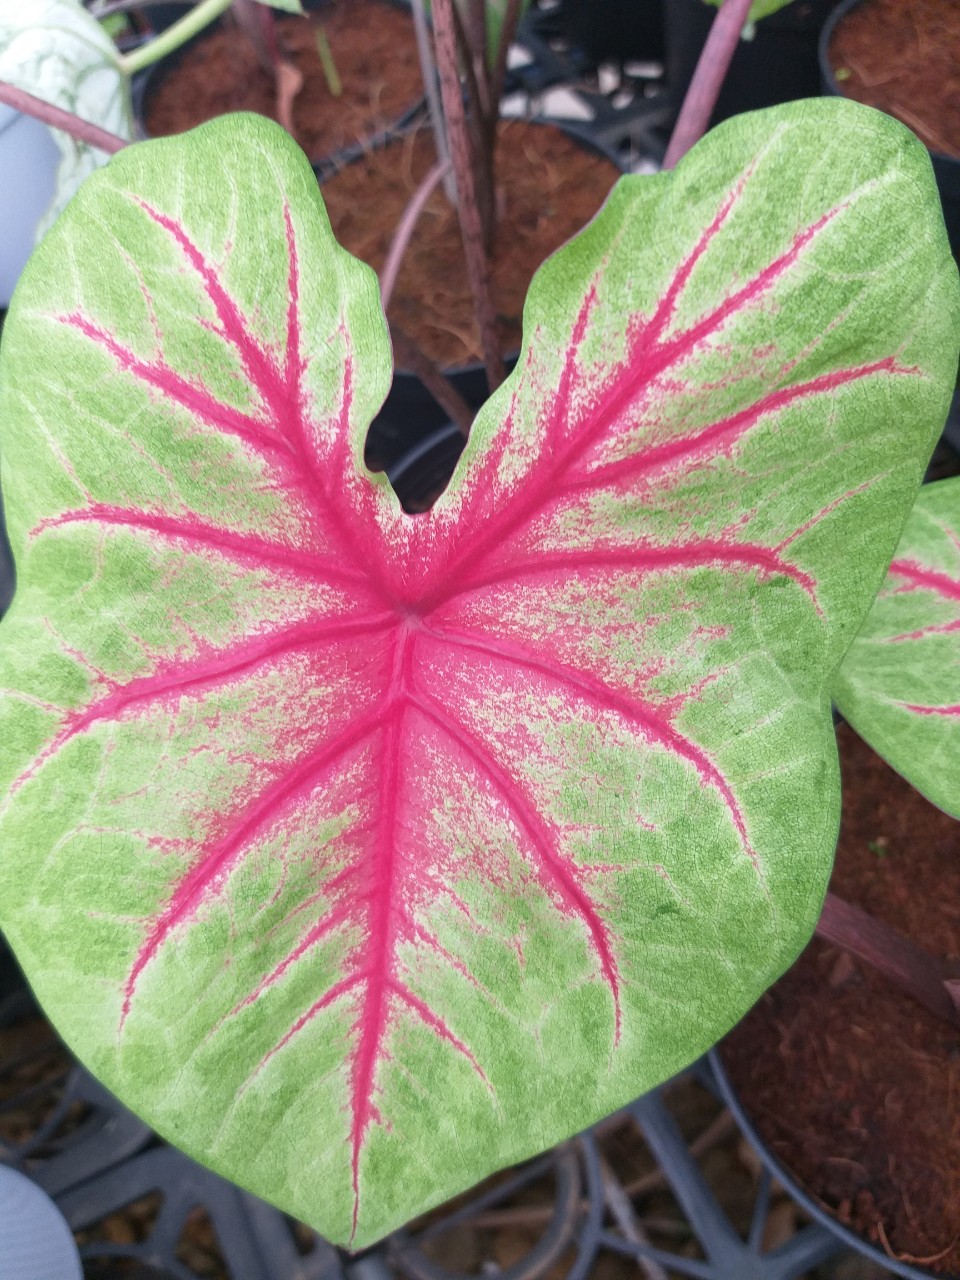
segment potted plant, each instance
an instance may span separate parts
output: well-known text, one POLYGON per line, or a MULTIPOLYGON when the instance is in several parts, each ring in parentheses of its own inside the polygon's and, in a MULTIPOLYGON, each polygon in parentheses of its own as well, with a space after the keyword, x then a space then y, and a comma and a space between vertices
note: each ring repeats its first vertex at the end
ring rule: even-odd
POLYGON ((171 56, 155 63, 138 88, 137 111, 146 136, 163 136, 183 131, 225 112, 250 110, 276 118, 298 141, 323 176, 403 131, 422 114, 423 94, 414 28, 408 6, 393 0, 364 0, 360 3, 310 0, 302 18, 264 16, 256 23, 220 22, 171 56), (279 61, 288 67, 280 96, 275 68, 279 61))
POLYGON ((828 700, 834 674, 881 581, 945 411, 956 367, 959 300, 925 154, 898 125, 852 104, 812 102, 727 123, 668 174, 623 179, 601 216, 538 274, 527 308, 527 337, 517 371, 480 413, 451 485, 430 513, 404 516, 387 482, 362 466, 365 429, 389 381, 389 350, 372 276, 334 245, 307 162, 281 130, 246 116, 183 137, 127 148, 82 189, 35 256, 14 301, 1 355, 9 516, 21 587, 2 630, 6 799, 0 808, 2 920, 43 1001, 94 1069, 178 1143, 355 1248, 492 1169, 581 1127, 677 1069, 717 1038, 791 960, 818 917, 835 836, 838 783, 828 700))

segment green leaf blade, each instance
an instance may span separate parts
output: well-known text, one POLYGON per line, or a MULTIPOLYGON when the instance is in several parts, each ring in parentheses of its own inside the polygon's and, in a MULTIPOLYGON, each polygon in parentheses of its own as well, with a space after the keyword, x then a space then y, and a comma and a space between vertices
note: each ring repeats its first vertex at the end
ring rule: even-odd
POLYGON ((246 117, 128 152, 87 188, 24 276, 2 355, 5 480, 22 587, 2 632, 0 724, 9 797, 0 807, 0 895, 4 925, 66 1036, 110 1086, 175 1142, 340 1241, 359 1247, 493 1170, 581 1128, 677 1070, 721 1035, 798 952, 818 916, 837 828, 838 786, 827 689, 880 581, 944 411, 957 358, 958 290, 925 154, 897 125, 849 103, 809 104, 725 125, 669 175, 624 182, 586 232, 543 268, 530 292, 519 369, 482 411, 450 487, 429 514, 406 517, 383 479, 363 471, 363 439, 390 372, 381 312, 368 274, 333 245, 308 167, 274 126, 246 117))
POLYGON ((920 492, 880 593, 842 664, 833 693, 839 709, 863 738, 917 789, 952 816, 960 818, 960 480, 953 478, 925 486, 920 492))

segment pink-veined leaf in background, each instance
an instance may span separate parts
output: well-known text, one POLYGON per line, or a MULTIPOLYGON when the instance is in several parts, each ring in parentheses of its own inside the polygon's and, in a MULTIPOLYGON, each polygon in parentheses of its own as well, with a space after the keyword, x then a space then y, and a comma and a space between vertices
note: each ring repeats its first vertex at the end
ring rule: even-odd
POLYGON ((944 413, 957 358, 957 285, 925 152, 898 124, 852 103, 809 102, 725 124, 669 174, 623 179, 598 219, 538 273, 526 305, 524 346, 516 373, 481 411, 450 487, 430 513, 411 517, 362 462, 364 432, 389 383, 389 348, 372 276, 333 243, 310 168, 286 136, 266 121, 242 116, 124 152, 80 192, 29 267, 8 319, 2 358, 3 475, 20 588, 1 633, 0 914, 40 996, 75 1050, 123 1098, 184 1149, 339 1240, 358 1247, 470 1183, 583 1127, 687 1064, 731 1025, 804 945, 820 908, 837 828, 838 781, 827 691, 879 585, 944 413))
POLYGON ((933 803, 960 819, 960 478, 950 478, 922 487, 880 592, 841 667, 834 688, 835 702, 854 728, 882 757, 933 803))

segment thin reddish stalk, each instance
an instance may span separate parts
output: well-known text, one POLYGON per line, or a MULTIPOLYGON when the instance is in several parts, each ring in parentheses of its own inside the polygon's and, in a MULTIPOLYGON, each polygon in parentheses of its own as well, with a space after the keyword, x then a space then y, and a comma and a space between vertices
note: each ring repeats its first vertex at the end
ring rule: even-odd
POLYGON ((0 101, 27 115, 31 116, 50 126, 60 129, 79 142, 85 143, 109 154, 114 154, 129 144, 125 139, 4 81, 0 81, 0 101))
POLYGON ((494 313, 489 281, 489 265, 484 246, 483 231, 458 67, 453 8, 453 0, 434 0, 433 15, 437 63, 439 69, 444 112, 447 120, 451 153, 458 191, 458 212, 469 280, 479 327, 489 388, 492 393, 504 380, 505 372, 495 328, 494 313))
MULTIPOLYGON (((412 0, 412 10, 418 54, 431 125, 438 157, 443 161, 450 161, 449 148, 439 91, 437 71, 433 54, 432 40, 425 12, 424 0, 412 0)), ((444 190, 451 205, 456 209, 458 202, 454 173, 451 164, 444 181, 444 190)))
POLYGON ((818 936, 843 948, 869 964, 936 1015, 960 1027, 960 1011, 953 997, 957 975, 949 966, 861 909, 830 892, 827 896, 816 930, 818 936))
POLYGON ((466 21, 468 28, 469 43, 473 53, 480 58, 485 61, 487 52, 487 48, 485 0, 468 0, 466 8, 466 21))
POLYGON ((451 170, 450 160, 438 160, 430 170, 408 203, 398 223, 380 274, 380 285, 384 312, 388 309, 402 260, 417 222, 428 200, 437 186, 451 170))
POLYGON ((260 62, 265 71, 276 79, 282 57, 272 11, 254 0, 233 0, 232 12, 235 18, 250 40, 260 62))
POLYGON ((672 169, 706 131, 721 88, 739 41, 751 7, 752 0, 725 0, 713 23, 679 113, 667 150, 663 165, 664 169, 672 169))
POLYGON ((471 168, 476 186, 477 204, 483 235, 484 250, 489 255, 492 247, 494 227, 493 176, 493 142, 498 112, 491 108, 490 89, 486 74, 486 64, 477 53, 469 33, 462 20, 458 5, 454 3, 452 10, 455 43, 459 54, 458 73, 462 69, 469 108, 465 115, 471 168))
POLYGON ((409 336, 395 325, 390 325, 390 332, 397 362, 417 377, 432 397, 448 415, 464 436, 468 438, 474 415, 473 411, 449 379, 442 374, 409 336))

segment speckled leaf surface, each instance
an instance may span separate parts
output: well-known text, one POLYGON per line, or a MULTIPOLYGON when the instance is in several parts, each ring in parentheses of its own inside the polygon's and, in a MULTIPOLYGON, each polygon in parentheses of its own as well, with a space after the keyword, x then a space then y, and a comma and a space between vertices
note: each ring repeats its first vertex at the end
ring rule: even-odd
POLYGON ((494 1169, 552 1144, 678 1070, 726 1030, 802 947, 820 910, 838 823, 838 781, 827 691, 880 583, 945 411, 957 359, 957 285, 925 153, 897 123, 850 102, 809 102, 724 125, 669 174, 622 179, 600 217, 540 271, 529 293, 519 368, 481 412, 449 488, 430 513, 411 517, 361 461, 366 428, 390 381, 389 349, 372 275, 333 244, 312 173, 287 136, 266 121, 242 116, 124 152, 86 186, 28 267, 9 318, 1 357, 4 484, 21 587, 1 631, 0 914, 39 994, 72 1046, 118 1094, 189 1152, 340 1240, 358 1247, 494 1169))
POLYGON ((960 819, 960 478, 951 478, 922 487, 885 580, 861 630, 842 663, 833 695, 841 712, 861 736, 920 792, 947 812, 960 819))

